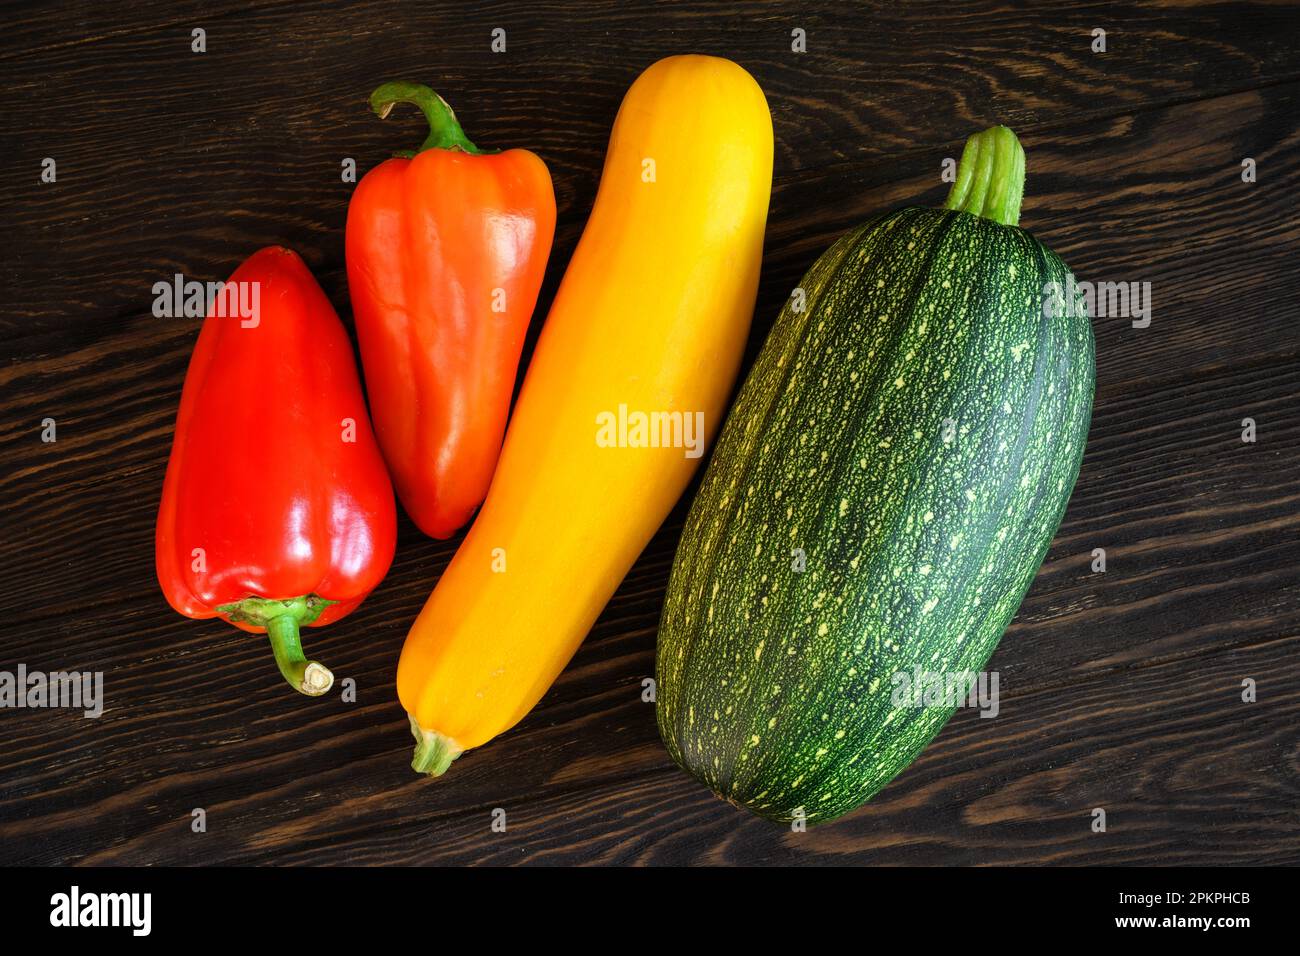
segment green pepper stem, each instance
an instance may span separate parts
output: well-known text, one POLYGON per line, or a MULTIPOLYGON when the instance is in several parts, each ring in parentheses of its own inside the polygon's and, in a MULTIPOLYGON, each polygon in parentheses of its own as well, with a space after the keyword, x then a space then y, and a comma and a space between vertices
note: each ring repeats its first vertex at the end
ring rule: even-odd
POLYGON ((397 103, 409 103, 418 107, 424 114, 430 126, 430 133, 417 150, 396 152, 395 156, 401 158, 412 158, 419 152, 430 149, 442 149, 457 150, 476 155, 482 153, 467 137, 449 105, 436 93, 428 87, 420 84, 398 81, 385 83, 375 90, 370 99, 370 104, 375 113, 382 119, 386 118, 397 103))
POLYGON ((301 645, 300 628, 315 622, 326 607, 337 602, 312 594, 288 599, 271 599, 252 597, 216 608, 233 623, 245 622, 266 629, 277 664, 286 681, 295 689, 308 696, 321 696, 330 690, 334 679, 332 673, 320 663, 306 659, 301 645))
POLYGON ((1010 226, 1018 225, 1025 178, 1025 154, 1015 134, 1006 126, 996 126, 971 136, 967 141, 958 166, 957 176, 944 205, 945 209, 965 211, 1010 226))
POLYGON ((330 689, 334 679, 332 673, 318 662, 306 660, 301 644, 298 619, 290 613, 269 619, 267 623, 267 632, 277 664, 286 681, 297 690, 309 696, 321 696, 330 689))
POLYGON ((453 739, 435 731, 423 729, 413 715, 409 715, 411 729, 417 743, 411 767, 418 772, 436 777, 442 775, 456 758, 463 752, 463 748, 453 739))

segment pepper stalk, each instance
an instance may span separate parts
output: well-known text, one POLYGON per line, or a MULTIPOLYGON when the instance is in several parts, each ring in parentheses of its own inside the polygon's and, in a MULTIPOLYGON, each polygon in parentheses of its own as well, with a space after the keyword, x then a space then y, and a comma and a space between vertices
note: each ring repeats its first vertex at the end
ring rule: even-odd
POLYGON ((301 643, 300 628, 312 624, 328 606, 336 603, 311 594, 290 599, 271 599, 252 597, 216 608, 233 623, 245 623, 265 628, 280 672, 291 686, 307 696, 321 696, 329 691, 335 681, 332 672, 319 662, 306 659, 301 643))

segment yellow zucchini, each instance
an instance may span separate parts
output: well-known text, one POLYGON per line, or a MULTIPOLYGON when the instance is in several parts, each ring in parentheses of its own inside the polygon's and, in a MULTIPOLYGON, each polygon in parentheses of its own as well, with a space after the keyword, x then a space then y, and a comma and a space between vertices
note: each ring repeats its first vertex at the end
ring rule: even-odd
POLYGON ((556 679, 641 551, 675 504, 721 424, 741 359, 753 311, 771 183, 774 135, 764 94, 747 71, 725 59, 692 55, 667 58, 648 68, 627 92, 614 126, 596 203, 540 336, 484 507, 408 634, 398 669, 398 692, 417 740, 414 768, 438 776, 463 751, 483 744, 522 720, 556 679), (655 448, 642 415, 660 428, 655 448))

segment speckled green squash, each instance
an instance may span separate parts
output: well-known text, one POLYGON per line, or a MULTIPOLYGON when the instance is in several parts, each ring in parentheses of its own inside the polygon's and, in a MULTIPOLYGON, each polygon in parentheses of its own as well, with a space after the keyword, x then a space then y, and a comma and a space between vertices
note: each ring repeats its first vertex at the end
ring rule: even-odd
POLYGON ((955 706, 895 706, 894 675, 919 670, 947 674, 981 671, 1020 604, 1060 523, 1079 470, 1090 418, 1095 372, 1091 325, 1082 305, 1044 310, 1044 286, 1070 281, 1065 263, 1015 224, 1023 185, 1024 154, 1010 131, 1000 127, 971 138, 947 210, 909 208, 875 219, 842 238, 815 263, 778 319, 725 424, 684 529, 657 639, 657 715, 661 734, 674 760, 724 798, 771 819, 822 822, 863 804, 912 761, 954 713, 955 706))

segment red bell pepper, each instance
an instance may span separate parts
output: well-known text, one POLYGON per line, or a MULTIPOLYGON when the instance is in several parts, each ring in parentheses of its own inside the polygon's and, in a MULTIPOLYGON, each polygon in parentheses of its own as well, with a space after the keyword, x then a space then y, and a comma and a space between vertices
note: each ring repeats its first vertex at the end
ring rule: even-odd
POLYGON ((396 522, 392 488, 370 426, 349 337, 331 305, 298 255, 272 246, 256 253, 237 269, 226 288, 246 291, 240 302, 260 306, 249 317, 216 307, 230 300, 219 297, 204 322, 186 375, 156 528, 156 569, 164 594, 175 610, 193 619, 220 617, 249 632, 267 632, 281 673, 294 688, 313 696, 327 692, 334 678, 327 668, 304 657, 298 628, 328 624, 351 612, 385 575, 395 552, 396 522))
POLYGON ((369 172, 358 185, 349 206, 346 231, 347 274, 375 429, 399 497, 410 517, 428 535, 446 539, 462 526, 485 497, 499 455, 524 338, 538 296, 554 234, 556 213, 553 186, 544 161, 530 151, 482 152, 466 137, 449 106, 429 88, 409 83, 387 83, 375 90, 370 104, 382 119, 400 101, 420 107, 432 129, 419 151, 398 154, 369 172))

